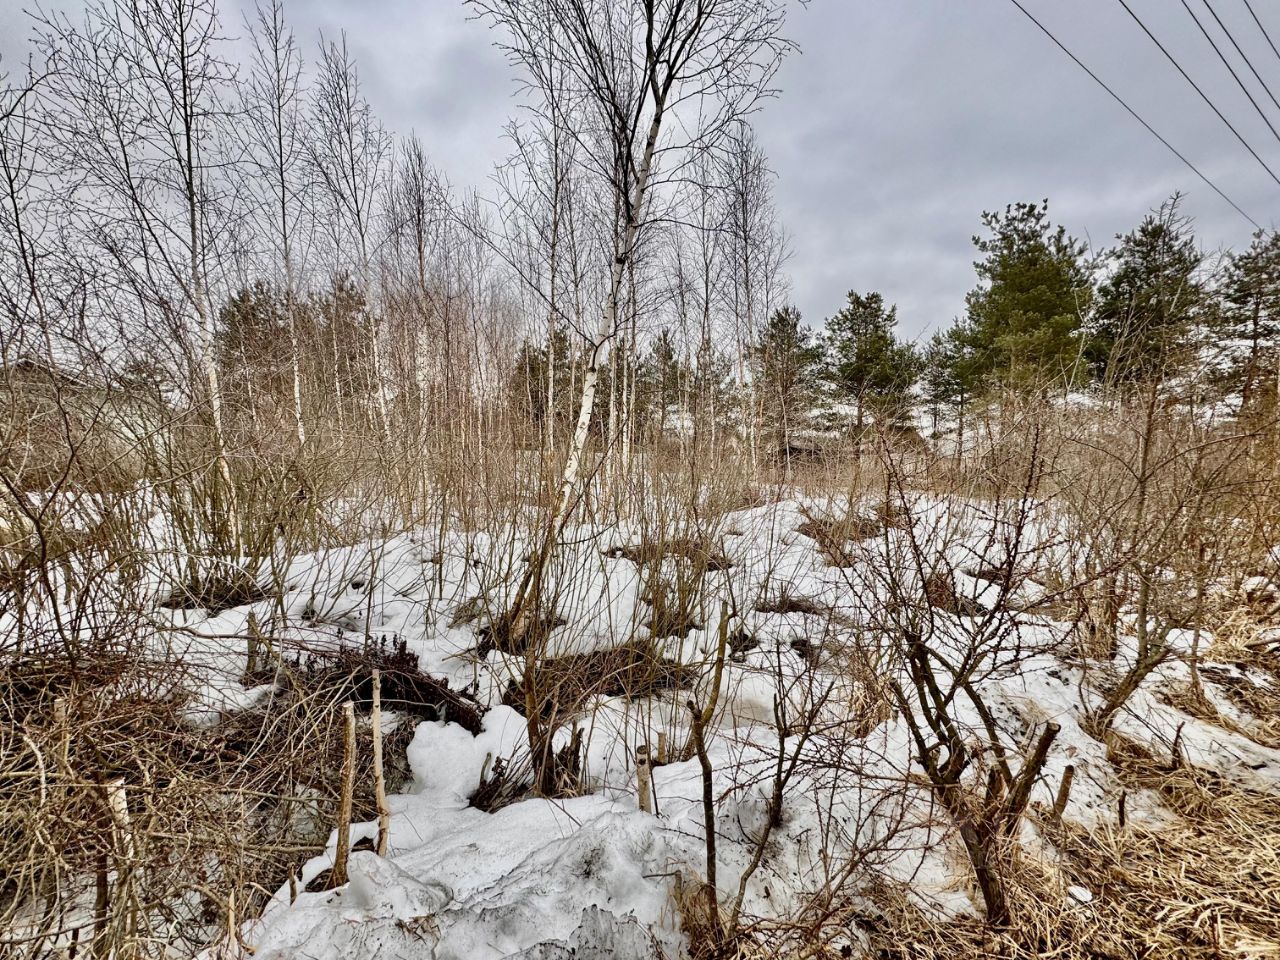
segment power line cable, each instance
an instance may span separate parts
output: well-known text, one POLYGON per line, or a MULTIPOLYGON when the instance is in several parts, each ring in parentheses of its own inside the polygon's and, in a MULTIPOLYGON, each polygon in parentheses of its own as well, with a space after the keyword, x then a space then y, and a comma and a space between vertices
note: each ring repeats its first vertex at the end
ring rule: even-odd
POLYGON ((1260 224, 1246 212, 1140 115, 1102 79, 1068 48, 1018 0, 1009 0, 1064 53, 1118 103, 1153 136, 1162 144, 1222 199, 1257 229, 1261 229, 1260 224))
POLYGON ((1254 10, 1250 0, 1244 0, 1244 3, 1249 12, 1278 59, 1280 59, 1280 51, 1254 10))
POLYGON ((1147 27, 1145 23, 1136 15, 1125 0, 1116 0, 1154 43, 1226 126, 1276 183, 1280 186, 1280 178, 1245 139, 1234 126, 1160 41, 1147 27))
POLYGON ((1209 0, 1201 0, 1238 53, 1275 106, 1280 110, 1280 102, 1254 66, 1251 60, 1236 40, 1234 36, 1215 10, 1209 0))
POLYGON ((1214 39, 1209 33, 1199 18, 1186 0, 1180 0, 1184 8, 1189 14, 1239 87, 1278 142, 1280 142, 1280 135, 1266 114, 1225 56, 1214 39))

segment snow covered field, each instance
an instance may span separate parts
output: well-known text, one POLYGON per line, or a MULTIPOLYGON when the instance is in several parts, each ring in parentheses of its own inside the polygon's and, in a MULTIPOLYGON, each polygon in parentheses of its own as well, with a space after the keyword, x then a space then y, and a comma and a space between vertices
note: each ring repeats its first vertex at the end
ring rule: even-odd
MULTIPOLYGON (((483 649, 483 629, 505 600, 497 570, 512 541, 458 532, 442 545, 427 533, 300 558, 288 570, 280 648, 360 645, 366 636, 402 638, 424 670, 474 697, 485 710, 479 736, 454 723, 418 721, 406 754, 412 780, 392 798, 388 857, 356 849, 345 887, 307 891, 306 884, 331 866, 335 846, 306 864, 298 885, 282 885, 260 917, 243 921, 242 944, 222 943, 209 956, 308 957, 551 958, 681 956, 688 949, 707 871, 702 766, 693 752, 690 718, 712 700, 716 660, 724 667, 706 740, 715 822, 716 885, 721 916, 761 942, 784 943, 792 926, 832 951, 863 946, 877 910, 872 892, 899 889, 926 915, 941 918, 982 912, 959 832, 919 764, 916 733, 902 711, 916 696, 900 634, 908 625, 950 671, 946 714, 973 751, 963 780, 976 790, 1003 755, 1015 774, 1048 723, 1060 728, 1030 788, 1029 811, 1016 828, 1024 849, 1056 861, 1040 830, 1071 767, 1064 819, 1093 830, 1166 817, 1159 796, 1125 790, 1102 742, 1087 732, 1089 714, 1135 654, 1132 615, 1123 614, 1115 660, 1086 660, 1062 599, 1075 561, 1049 505, 911 495, 894 510, 790 498, 727 514, 703 531, 722 557, 704 570, 684 555, 638 564, 618 548, 643 542, 640 528, 567 532, 548 591, 559 625, 547 637, 542 657, 563 657, 652 638, 654 572, 670 584, 697 579, 687 631, 651 639, 662 659, 694 668, 692 682, 635 696, 593 694, 554 731, 557 747, 582 738, 580 795, 548 799, 527 795, 488 813, 468 802, 499 759, 516 771, 528 750, 526 720, 503 696, 525 668, 526 656, 483 649), (637 797, 636 747, 657 751, 660 735, 668 757, 653 769, 649 813, 637 797), (810 535, 827 521, 853 515, 864 522, 838 529, 841 565, 832 565, 831 539, 810 535)), ((1270 683, 1247 664, 1219 663, 1203 690, 1235 731, 1169 705, 1191 679, 1182 655, 1213 638, 1171 628, 1168 654, 1117 715, 1110 734, 1262 792, 1280 788, 1280 752, 1247 735, 1255 721, 1223 694, 1223 683, 1270 683)), ((281 608, 271 599, 215 614, 173 612, 193 641, 185 655, 201 666, 203 706, 190 719, 208 726, 271 693, 242 687, 243 644, 214 638, 244 636, 251 615, 265 621, 281 608)), ((1102 893, 1077 884, 1064 863, 1053 896, 1082 908, 1102 893)), ((376 836, 373 822, 353 826, 354 840, 376 836)))

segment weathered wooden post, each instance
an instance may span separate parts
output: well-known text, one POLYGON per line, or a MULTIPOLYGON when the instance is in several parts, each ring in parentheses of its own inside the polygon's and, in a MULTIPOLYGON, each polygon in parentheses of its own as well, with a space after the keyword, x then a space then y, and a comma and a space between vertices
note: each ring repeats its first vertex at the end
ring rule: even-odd
POLYGON ((354 704, 350 700, 344 704, 344 756, 334 865, 331 878, 333 887, 340 886, 348 882, 347 865, 350 849, 350 824, 352 813, 355 767, 355 727, 354 704))
POLYGON ((1075 771, 1074 765, 1067 765, 1055 799, 1053 810, 1055 818, 1060 820, 1068 803, 1075 771))
POLYGON ((652 795, 651 776, 648 744, 637 746, 636 753, 637 795, 639 808, 642 812, 651 813, 652 809, 651 799, 652 795))
POLYGON ((386 857, 389 834, 390 812, 386 797, 383 758, 380 687, 380 670, 374 669, 372 673, 372 714, 373 760, 375 779, 375 795, 378 818, 378 829, 376 852, 379 857, 386 857))

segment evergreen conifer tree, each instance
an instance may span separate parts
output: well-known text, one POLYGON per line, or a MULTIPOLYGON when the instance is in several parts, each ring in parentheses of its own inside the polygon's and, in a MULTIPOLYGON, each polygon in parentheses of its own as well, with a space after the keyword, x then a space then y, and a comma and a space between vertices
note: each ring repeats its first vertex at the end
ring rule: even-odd
POLYGON ((1248 408, 1263 396, 1275 399, 1280 383, 1280 233, 1260 231, 1255 233, 1250 247, 1231 260, 1223 291, 1223 318, 1222 328, 1230 363, 1228 373, 1233 388, 1240 391, 1243 407, 1248 408))
POLYGON ((784 460, 789 459, 793 432, 805 424, 817 392, 817 372, 822 350, 813 335, 803 324, 800 312, 792 306, 784 306, 773 313, 760 333, 754 351, 754 364, 758 387, 757 394, 765 427, 770 433, 776 449, 784 460))
POLYGON ((847 305, 826 322, 826 333, 823 339, 825 376, 833 387, 837 398, 853 404, 856 410, 855 425, 860 434, 864 430, 867 412, 880 419, 900 420, 909 405, 910 395, 919 373, 919 365, 913 345, 898 340, 894 332, 896 321, 896 306, 887 306, 880 292, 870 292, 864 295, 850 290, 847 305))
POLYGON ((1108 255, 1113 271, 1100 288, 1094 322, 1093 355, 1103 378, 1115 382, 1146 382, 1165 377, 1189 358, 1195 324, 1200 318, 1207 299, 1198 275, 1203 258, 1196 244, 1190 219, 1180 213, 1181 196, 1176 194, 1147 216, 1136 229, 1117 238, 1121 241, 1108 255))
POLYGON ((640 402, 641 412, 648 410, 656 417, 659 433, 664 433, 673 408, 678 410, 682 407, 683 391, 690 379, 686 365, 683 361, 672 331, 666 327, 660 330, 640 371, 641 383, 643 395, 640 402))
POLYGON ((1003 213, 983 212, 982 221, 991 236, 972 238, 982 258, 974 263, 980 283, 966 298, 968 322, 964 329, 976 362, 975 372, 987 385, 1016 389, 1039 389, 1051 382, 1073 383, 1083 376, 1081 327, 1092 296, 1091 274, 1085 259, 1086 246, 1049 221, 1047 203, 1018 203, 1006 207, 1003 213))
POLYGON ((945 331, 935 333, 923 351, 922 360, 922 382, 924 399, 930 410, 933 433, 937 436, 942 411, 947 408, 955 413, 957 424, 957 439, 962 442, 965 415, 968 404, 980 385, 974 353, 971 347, 969 331, 958 322, 945 331))
POLYGON ((565 427, 572 414, 571 382, 575 373, 568 327, 562 325, 553 331, 549 342, 534 343, 526 340, 517 351, 509 385, 512 401, 518 406, 526 409, 531 420, 539 426, 545 426, 548 416, 553 418, 558 428, 565 427), (548 408, 549 401, 556 405, 554 410, 548 408), (548 382, 554 376, 554 385, 548 382))

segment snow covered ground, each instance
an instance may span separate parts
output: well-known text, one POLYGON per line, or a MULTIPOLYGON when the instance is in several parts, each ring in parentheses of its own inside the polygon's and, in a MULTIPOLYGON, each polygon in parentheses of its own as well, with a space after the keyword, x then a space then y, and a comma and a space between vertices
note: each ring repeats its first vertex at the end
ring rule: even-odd
MULTIPOLYGON (((681 755, 690 732, 688 701, 704 704, 724 609, 736 643, 725 667, 707 752, 714 772, 718 882, 722 911, 739 904, 743 920, 827 916, 817 925, 829 947, 857 946, 862 935, 847 919, 871 884, 900 882, 922 909, 941 917, 981 910, 963 851, 914 760, 910 728, 858 670, 869 660, 893 671, 884 612, 904 594, 926 592, 921 557, 953 582, 960 611, 932 610, 929 646, 957 659, 978 644, 974 689, 995 720, 1001 745, 1017 758, 1048 721, 1061 727, 1031 801, 1050 805, 1069 764, 1076 772, 1066 817, 1088 826, 1114 821, 1119 789, 1104 746, 1080 728, 1102 685, 1134 652, 1124 629, 1115 663, 1088 663, 1074 653, 1071 625, 1036 610, 1047 570, 1070 563, 1046 507, 1027 509, 1020 563, 1028 574, 1005 593, 979 574, 1009 548, 1010 512, 1004 506, 918 496, 907 506, 910 519, 848 544, 849 566, 830 566, 817 541, 797 531, 814 517, 835 516, 834 505, 791 498, 727 515, 705 530, 730 561, 704 573, 690 633, 656 640, 664 657, 701 668, 702 684, 636 698, 596 696, 557 737, 564 744, 578 725, 585 744, 584 795, 560 799, 525 798, 488 814, 467 800, 498 758, 518 758, 526 748, 525 719, 500 700, 524 658, 477 652, 484 615, 460 617, 459 610, 500 609, 505 596, 499 571, 519 542, 463 532, 410 536, 301 558, 287 570, 286 637, 310 647, 359 643, 365 636, 402 638, 426 670, 487 706, 478 737, 454 723, 419 722, 407 752, 413 782, 393 798, 388 857, 353 853, 348 885, 315 893, 302 888, 331 864, 335 845, 307 865, 295 896, 284 885, 260 916, 243 924, 243 940, 257 958, 425 957, 446 959, 677 956, 687 946, 682 915, 706 872, 701 765, 681 755), (640 810, 634 759, 637 745, 655 745, 663 733, 673 760, 653 768, 653 814, 640 810), (777 827, 763 844, 774 774, 784 762, 793 765, 777 827)), ((549 635, 549 656, 617 646, 649 634, 645 570, 612 548, 638 542, 642 531, 622 524, 606 532, 570 531, 555 560, 550 591, 562 625, 549 635)), ((1280 783, 1280 752, 1170 707, 1161 693, 1185 685, 1188 667, 1175 656, 1151 675, 1116 721, 1115 731, 1165 756, 1176 742, 1186 759, 1250 787, 1274 791, 1280 783)), ((264 621, 280 611, 271 600, 217 614, 174 611, 206 686, 192 721, 213 724, 263 693, 242 687, 243 652, 238 642, 251 614, 264 621)), ((977 739, 985 725, 969 698, 955 698, 954 717, 977 739)), ((1158 798, 1130 795, 1129 820, 1160 817, 1158 798)), ((689 561, 673 556, 662 563, 673 581, 689 561)), ((1029 819, 1020 838, 1032 849, 1042 846, 1029 819)), ((374 836, 376 823, 356 825, 352 839, 374 836)), ((248 953, 238 945, 222 944, 211 955, 248 953)), ((1192 637, 1174 632, 1174 651, 1185 650, 1192 637)), ((1252 683, 1246 667, 1225 665, 1252 683)))

